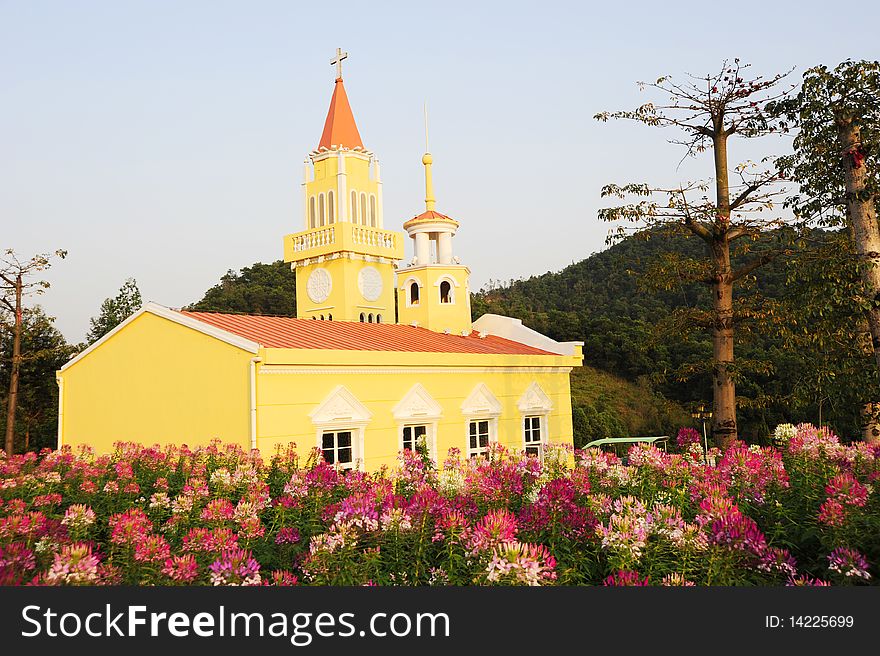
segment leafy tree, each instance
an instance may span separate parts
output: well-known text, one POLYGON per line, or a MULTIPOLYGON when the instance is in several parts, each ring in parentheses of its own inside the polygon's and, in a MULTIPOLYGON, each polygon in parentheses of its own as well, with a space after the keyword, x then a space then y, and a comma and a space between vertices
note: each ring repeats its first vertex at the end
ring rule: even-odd
MULTIPOLYGON (((828 297, 816 299, 818 303, 847 303, 863 327, 852 327, 853 338, 847 341, 856 351, 846 361, 860 360, 860 353, 872 353, 876 368, 880 371, 880 226, 877 221, 877 199, 880 192, 880 61, 846 61, 831 70, 824 66, 813 67, 805 73, 801 89, 796 96, 776 103, 774 108, 799 126, 794 155, 780 159, 781 166, 799 185, 799 193, 788 202, 798 216, 825 226, 846 226, 853 247, 837 251, 834 255, 850 254, 861 279, 861 289, 854 293, 852 279, 845 276, 837 279, 838 284, 823 285, 828 297), (871 337, 867 342, 856 337, 860 331, 871 337)), ((879 407, 876 386, 872 386, 873 398, 864 399, 866 438, 880 442, 879 407)), ((840 262, 844 270, 851 269, 848 263, 840 262)), ((856 377, 865 378, 864 371, 856 377)))
MULTIPOLYGON (((75 353, 75 347, 66 343, 64 337, 54 326, 54 319, 46 315, 40 306, 23 309, 22 326, 22 350, 24 354, 21 361, 19 395, 16 416, 16 446, 24 451, 55 446, 56 440, 58 390, 54 373, 75 353)), ((0 360, 0 386, 7 387, 11 375, 11 359, 12 343, 7 339, 3 344, 2 360, 0 360)), ((5 398, 5 394, 0 394, 0 398, 5 398)))
MULTIPOLYGON (((12 249, 6 249, 0 260, 0 311, 7 312, 11 315, 10 319, 2 317, 4 341, 9 332, 12 336, 12 345, 10 357, 10 370, 6 408, 5 451, 9 457, 14 454, 15 417, 18 403, 20 371, 22 362, 23 298, 28 295, 40 295, 51 285, 45 280, 35 281, 30 277, 44 271, 50 267, 52 254, 38 254, 25 261, 21 261, 12 249)), ((68 254, 65 250, 56 250, 54 255, 62 259, 68 254)))
POLYGON ((116 297, 105 299, 101 306, 99 315, 90 319, 90 329, 86 336, 87 345, 94 343, 140 309, 142 305, 142 298, 135 279, 129 278, 124 282, 116 297))
MULTIPOLYGON (((659 104, 650 101, 631 111, 603 112, 596 115, 597 120, 631 119, 653 127, 677 129, 682 136, 672 142, 686 146, 686 156, 696 156, 708 150, 713 156, 714 180, 686 183, 673 188, 656 187, 645 184, 606 185, 602 190, 603 197, 642 198, 625 205, 600 210, 599 219, 607 221, 625 220, 635 224, 637 234, 645 234, 643 229, 662 227, 672 234, 689 234, 705 243, 705 255, 697 260, 670 254, 655 270, 652 277, 661 285, 673 286, 683 279, 701 283, 711 292, 711 308, 708 312, 689 312, 689 321, 708 327, 712 337, 713 440, 723 446, 737 438, 736 393, 737 370, 734 365, 734 336, 737 313, 734 298, 734 287, 786 249, 784 244, 762 251, 735 268, 733 259, 748 253, 761 233, 784 224, 780 218, 764 218, 781 192, 778 172, 773 168, 766 170, 754 164, 743 164, 731 169, 728 159, 728 142, 732 137, 755 138, 785 129, 785 122, 767 110, 767 104, 781 99, 789 92, 778 88, 786 74, 766 78, 747 76, 747 67, 736 60, 730 66, 726 61, 719 72, 678 82, 667 76, 651 84, 640 84, 662 96, 659 104), (714 199, 708 199, 709 188, 714 186, 714 199)), ((617 237, 627 234, 625 227, 618 227, 617 237)))
POLYGON ((209 289, 201 300, 190 305, 187 309, 194 310, 286 316, 296 316, 296 297, 295 276, 283 261, 278 260, 270 264, 256 263, 239 271, 230 270, 221 277, 220 283, 209 289))

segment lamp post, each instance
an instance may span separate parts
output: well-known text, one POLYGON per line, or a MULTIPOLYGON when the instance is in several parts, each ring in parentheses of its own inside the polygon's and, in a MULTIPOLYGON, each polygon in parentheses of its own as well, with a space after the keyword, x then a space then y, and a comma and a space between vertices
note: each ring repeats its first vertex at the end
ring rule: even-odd
POLYGON ((691 414, 692 417, 701 421, 704 440, 704 463, 708 465, 708 446, 706 426, 707 421, 713 416, 711 410, 707 410, 705 403, 700 403, 691 414))

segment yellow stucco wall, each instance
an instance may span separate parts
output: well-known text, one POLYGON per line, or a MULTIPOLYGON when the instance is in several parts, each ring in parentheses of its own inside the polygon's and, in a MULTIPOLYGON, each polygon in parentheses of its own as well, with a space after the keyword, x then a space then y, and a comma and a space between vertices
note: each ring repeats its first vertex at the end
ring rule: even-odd
POLYGON ((433 264, 428 266, 412 267, 398 270, 397 274, 398 296, 399 300, 398 309, 399 323, 409 325, 416 322, 419 326, 439 332, 446 330, 456 334, 471 331, 471 316, 469 282, 469 269, 462 265, 445 265, 433 264), (453 303, 446 304, 440 303, 440 285, 442 280, 453 280, 453 303), (413 280, 419 281, 420 289, 419 303, 415 306, 409 303, 409 286, 413 280))
POLYGON ((366 262, 361 259, 350 259, 342 257, 296 268, 297 315, 300 319, 331 315, 334 321, 359 321, 360 313, 382 315, 382 323, 395 323, 394 302, 394 271, 391 262, 366 262), (332 281, 331 292, 327 299, 319 303, 313 302, 308 294, 308 280, 313 271, 319 268, 324 269, 332 281), (366 267, 376 269, 382 281, 382 289, 380 297, 370 302, 361 293, 358 283, 359 273, 366 267))
MULTIPOLYGON (((442 463, 449 448, 456 447, 466 454, 468 419, 462 412, 462 403, 480 383, 484 383, 503 406, 498 421, 498 442, 517 450, 523 448, 522 414, 517 403, 532 383, 537 383, 551 400, 552 408, 547 416, 549 441, 572 443, 569 367, 527 369, 520 367, 513 370, 503 368, 443 366, 441 360, 450 358, 449 354, 406 354, 421 356, 424 365, 398 366, 365 365, 361 370, 356 366, 308 366, 282 365, 261 367, 258 376, 258 447, 268 454, 278 445, 295 442, 301 455, 317 445, 319 434, 324 429, 314 423, 310 415, 340 384, 373 414, 365 426, 362 458, 365 470, 374 470, 384 465, 394 466, 399 448, 402 423, 434 423, 415 419, 400 422, 393 416, 393 409, 416 383, 420 383, 442 408, 441 415, 436 421, 435 455, 442 463)), ((343 430, 349 422, 340 418, 331 430, 343 430)))
POLYGON ((89 444, 100 452, 110 451, 115 440, 136 441, 147 445, 175 443, 193 446, 204 444, 215 438, 249 447, 249 363, 253 354, 209 336, 150 313, 144 313, 58 375, 63 379, 62 393, 61 444, 89 444))

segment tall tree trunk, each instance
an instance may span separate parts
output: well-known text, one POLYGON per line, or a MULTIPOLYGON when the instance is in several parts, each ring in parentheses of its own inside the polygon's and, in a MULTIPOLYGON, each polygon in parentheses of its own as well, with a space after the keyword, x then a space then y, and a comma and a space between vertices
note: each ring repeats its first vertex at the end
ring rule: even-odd
POLYGON ((712 330, 713 352, 713 403, 712 436, 716 445, 725 448, 737 439, 735 381, 730 375, 734 360, 733 279, 730 256, 730 247, 727 235, 730 228, 730 203, 728 169, 727 136, 723 131, 723 117, 718 117, 713 143, 716 189, 716 221, 713 239, 709 246, 715 272, 715 280, 712 285, 714 318, 712 330))
POLYGON ((737 439, 736 406, 735 382, 730 372, 734 361, 733 286, 728 243, 724 241, 714 243, 711 250, 717 273, 716 282, 712 285, 714 318, 712 329, 713 357, 713 405, 712 434, 714 443, 724 449, 737 439))
POLYGON ((22 310, 22 276, 18 273, 15 283, 15 314, 13 332, 13 350, 7 408, 5 443, 5 449, 7 456, 11 457, 14 452, 14 433, 18 391, 19 375, 21 360, 22 310))
MULTIPOLYGON (((866 315, 874 354, 879 369, 880 367, 880 297, 880 227, 877 222, 876 209, 873 197, 866 191, 867 177, 859 125, 853 122, 852 117, 836 116, 839 143, 842 153, 845 176, 846 199, 849 221, 856 251, 863 264, 862 271, 862 280, 874 303, 866 315)), ((870 435, 866 434, 871 442, 880 441, 880 434, 872 430, 870 435)))

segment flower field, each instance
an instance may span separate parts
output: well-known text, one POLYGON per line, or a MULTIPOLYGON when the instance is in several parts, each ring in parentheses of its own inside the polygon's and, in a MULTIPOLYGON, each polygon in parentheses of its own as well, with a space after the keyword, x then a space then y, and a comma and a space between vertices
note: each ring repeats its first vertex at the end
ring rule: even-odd
POLYGON ((0 459, 0 583, 7 585, 619 585, 813 585, 874 583, 880 561, 880 502, 873 487, 880 474, 880 448, 859 443, 845 446, 828 431, 804 425, 777 429, 778 448, 734 445, 725 452, 703 453, 694 431, 681 430, 675 455, 644 445, 633 446, 624 459, 594 449, 577 452, 545 444, 543 460, 493 447, 488 459, 465 460, 453 451, 438 468, 420 452, 403 452, 395 471, 339 472, 323 462, 318 451, 301 461, 292 448, 269 457, 220 444, 195 450, 120 444, 111 456, 65 450, 0 459))

